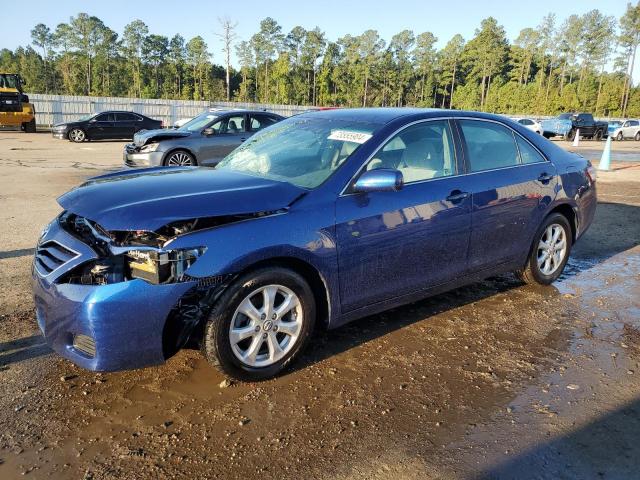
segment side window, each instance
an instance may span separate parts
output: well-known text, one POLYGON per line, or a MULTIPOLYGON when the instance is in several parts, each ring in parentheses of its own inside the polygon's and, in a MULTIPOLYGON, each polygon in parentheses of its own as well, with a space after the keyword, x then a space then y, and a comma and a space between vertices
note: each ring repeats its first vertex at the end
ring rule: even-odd
POLYGON ((545 161, 545 159, 534 147, 521 137, 519 135, 515 135, 521 159, 523 164, 527 164, 541 162, 545 161))
POLYGON ((245 131, 245 115, 235 115, 237 116, 232 116, 222 121, 222 129, 220 133, 236 134, 245 131))
POLYGON ((634 127, 638 126, 639 124, 640 123, 636 120, 633 120, 629 122, 629 126, 634 127))
POLYGON ((112 114, 101 114, 96 117, 96 121, 105 122, 110 121, 114 121, 114 115, 112 114))
POLYGON ((519 121, 520 124, 528 126, 528 125, 532 125, 534 123, 531 120, 527 119, 523 119, 519 121))
POLYGON ((519 163, 518 153, 513 136, 512 132, 504 126, 492 122, 472 120, 461 120, 460 124, 466 143, 469 158, 470 170, 475 172, 518 165, 519 163))
POLYGON ((277 122, 276 119, 267 115, 262 115, 256 114, 258 115, 251 115, 251 131, 258 131, 277 122))
POLYGON ((134 120, 134 119, 133 115, 126 113, 116 113, 115 116, 116 121, 123 122, 127 121, 126 122, 134 120))
POLYGON ((408 183, 441 177, 454 175, 456 171, 454 146, 448 122, 444 120, 440 121, 428 121, 408 127, 400 132, 387 142, 383 148, 379 150, 367 166, 367 170, 382 168, 389 168, 396 169, 402 172, 405 183, 408 183))

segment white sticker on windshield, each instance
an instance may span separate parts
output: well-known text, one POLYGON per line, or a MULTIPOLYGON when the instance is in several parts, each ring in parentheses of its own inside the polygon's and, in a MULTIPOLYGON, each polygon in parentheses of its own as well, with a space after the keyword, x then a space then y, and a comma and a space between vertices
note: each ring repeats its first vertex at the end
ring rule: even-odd
POLYGON ((327 139, 334 140, 352 142, 354 143, 363 144, 373 136, 370 134, 360 132, 344 130, 334 130, 327 139))

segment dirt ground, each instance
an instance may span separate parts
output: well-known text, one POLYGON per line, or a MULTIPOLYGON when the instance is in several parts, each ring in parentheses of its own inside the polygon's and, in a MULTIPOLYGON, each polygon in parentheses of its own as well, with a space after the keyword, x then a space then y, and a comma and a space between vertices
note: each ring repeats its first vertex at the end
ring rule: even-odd
MULTIPOLYGON (((640 478, 640 182, 640 142, 613 143, 614 171, 598 173, 599 205, 594 225, 576 246, 565 275, 552 287, 524 286, 509 274, 361 320, 331 332, 318 332, 301 362, 278 379, 255 384, 220 385, 224 378, 193 350, 184 350, 160 367, 104 375, 84 371, 50 353, 36 327, 29 282, 31 255, 40 230, 59 210, 54 198, 87 177, 120 166, 123 142, 93 142, 80 145, 54 140, 48 135, 0 131, 0 400, 0 478, 139 479, 192 478, 369 479, 537 478, 542 479, 640 478)), ((598 159, 605 143, 583 142, 576 150, 589 158, 598 159)))

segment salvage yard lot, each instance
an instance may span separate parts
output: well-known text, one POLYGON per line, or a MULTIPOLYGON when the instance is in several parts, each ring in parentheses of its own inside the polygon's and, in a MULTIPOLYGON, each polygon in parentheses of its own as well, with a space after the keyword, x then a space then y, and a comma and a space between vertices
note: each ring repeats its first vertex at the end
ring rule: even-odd
MULTIPOLYGON (((79 145, 53 139, 48 135, 0 131, 0 292, 0 478, 125 478, 264 478, 427 478, 525 477, 534 472, 541 478, 630 478, 638 475, 640 418, 640 142, 613 142, 614 171, 598 174, 599 204, 594 225, 576 247, 566 273, 553 287, 524 286, 511 275, 502 276, 365 319, 331 332, 318 332, 300 363, 283 377, 258 384, 223 384, 224 378, 195 351, 183 350, 164 366, 106 375, 84 371, 50 353, 36 328, 30 289, 30 261, 40 229, 60 210, 54 199, 87 177, 121 166, 123 142, 92 142, 79 145)), ((575 149, 562 141, 558 144, 597 160, 605 143, 584 141, 575 149)))

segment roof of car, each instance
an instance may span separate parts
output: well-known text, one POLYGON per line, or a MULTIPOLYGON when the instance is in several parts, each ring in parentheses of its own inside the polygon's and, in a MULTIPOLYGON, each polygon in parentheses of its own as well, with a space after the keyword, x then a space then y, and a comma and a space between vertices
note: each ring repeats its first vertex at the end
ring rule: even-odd
POLYGON ((221 114, 246 113, 256 113, 265 114, 278 115, 280 114, 262 109, 256 109, 234 108, 218 108, 214 107, 206 110, 204 112, 221 114))
POLYGON ((335 109, 309 112, 301 115, 320 118, 337 119, 348 121, 371 123, 385 124, 400 118, 421 118, 440 117, 444 116, 449 117, 472 117, 505 121, 505 117, 497 115, 474 111, 453 110, 430 108, 415 108, 403 107, 393 108, 377 107, 371 108, 335 109))

